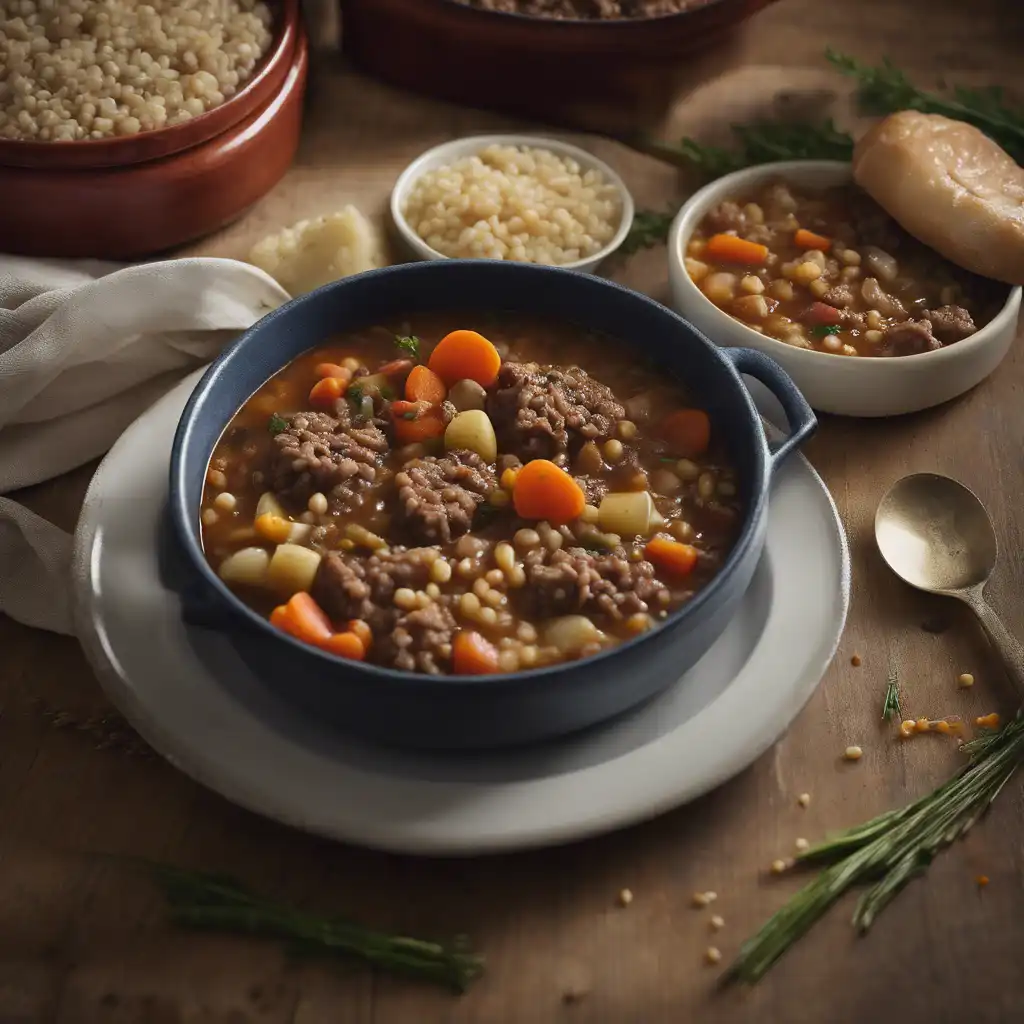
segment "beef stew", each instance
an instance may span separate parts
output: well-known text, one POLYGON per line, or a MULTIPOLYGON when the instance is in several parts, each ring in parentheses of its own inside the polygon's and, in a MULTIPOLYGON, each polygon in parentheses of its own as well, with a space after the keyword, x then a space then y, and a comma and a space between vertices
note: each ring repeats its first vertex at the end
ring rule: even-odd
POLYGON ((213 568, 241 599, 290 635, 337 655, 414 672, 473 674, 512 672, 587 656, 653 627, 707 584, 723 564, 742 524, 740 486, 708 418, 677 385, 632 361, 614 341, 566 324, 516 315, 500 316, 424 314, 346 334, 300 356, 258 390, 234 417, 212 454, 200 513, 204 550, 213 568), (483 331, 451 329, 470 322, 483 331))

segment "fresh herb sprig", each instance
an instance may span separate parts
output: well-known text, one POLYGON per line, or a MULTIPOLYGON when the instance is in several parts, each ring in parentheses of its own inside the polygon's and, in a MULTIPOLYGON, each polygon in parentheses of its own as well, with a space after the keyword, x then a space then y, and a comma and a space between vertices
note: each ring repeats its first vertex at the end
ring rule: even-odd
MULTIPOLYGON (((731 126, 734 144, 730 147, 708 146, 686 136, 677 143, 640 138, 624 140, 633 148, 693 173, 699 180, 708 181, 740 169, 769 162, 804 159, 850 161, 855 139, 829 119, 820 121, 765 120, 731 126)), ((865 64, 829 47, 824 55, 832 66, 857 82, 857 101, 866 113, 884 115, 908 109, 940 114, 972 124, 1000 144, 1018 163, 1024 164, 1024 107, 1008 103, 1001 88, 974 89, 955 85, 947 94, 924 91, 913 84, 902 71, 886 60, 877 66, 865 64)), ((649 211, 639 211, 623 251, 628 254, 664 241, 672 218, 649 211)))
POLYGON ((288 421, 275 412, 271 414, 268 423, 268 431, 274 436, 284 431, 288 426, 288 421))
POLYGON ((966 833, 976 823, 1024 761, 1024 717, 1019 716, 1002 729, 963 745, 971 760, 947 783, 901 810, 889 812, 806 851, 796 858, 797 866, 829 865, 812 881, 802 889, 745 944, 724 976, 724 982, 758 982, 785 952, 848 890, 860 884, 869 884, 856 905, 852 921, 857 932, 866 933, 878 915, 911 879, 923 873, 936 855, 966 833))
POLYGON ((429 941, 380 933, 338 918, 322 918, 254 895, 232 880, 218 875, 156 864, 153 869, 156 880, 163 892, 172 922, 189 928, 254 934, 286 940, 297 951, 327 955, 345 955, 359 958, 379 969, 400 973, 463 991, 483 972, 483 959, 457 945, 447 946, 429 941))
POLYGON ((413 334, 408 336, 396 336, 395 343, 397 348, 402 352, 414 359, 418 359, 421 345, 420 339, 413 334))
POLYGON ((895 673, 891 673, 888 679, 883 705, 882 714, 882 718, 887 721, 891 719, 895 714, 900 721, 903 717, 898 684, 898 679, 895 673))
POLYGON ((664 242, 675 216, 674 212, 662 212, 647 210, 638 210, 635 215, 633 222, 627 235, 620 248, 621 253, 628 255, 664 242))
POLYGON ((1000 87, 974 88, 954 86, 947 93, 929 92, 916 87, 904 73, 887 59, 877 66, 864 64, 847 55, 829 48, 824 56, 839 72, 857 81, 857 98, 865 112, 883 115, 907 109, 937 114, 972 124, 996 141, 1019 163, 1024 163, 1024 107, 1010 104, 1000 87))

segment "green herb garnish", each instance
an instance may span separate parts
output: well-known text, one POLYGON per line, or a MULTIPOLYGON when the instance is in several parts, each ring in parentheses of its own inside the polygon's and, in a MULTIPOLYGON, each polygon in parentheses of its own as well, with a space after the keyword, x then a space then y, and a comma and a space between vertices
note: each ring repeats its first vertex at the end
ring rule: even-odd
POLYGON ((396 336, 395 344, 399 350, 404 352, 414 359, 419 358, 420 344, 420 340, 414 335, 408 336, 396 336))
POLYGON ((394 391, 390 388, 386 386, 381 386, 378 390, 380 397, 385 400, 390 400, 394 398, 394 391))
POLYGON ((897 677, 895 673, 891 673, 888 679, 883 705, 882 714, 883 720, 890 720, 894 713, 900 721, 903 718, 897 677))
POLYGON ((812 334, 819 337, 825 337, 831 335, 835 335, 841 332, 841 327, 838 325, 818 325, 810 329, 812 334))
MULTIPOLYGON (((626 138, 621 141, 633 148, 691 172, 705 182, 744 168, 770 162, 808 159, 850 161, 855 139, 828 119, 820 121, 769 120, 732 125, 733 145, 729 147, 708 146, 686 136, 676 143, 644 138, 626 138)), ((908 109, 939 114, 972 124, 1002 146, 1019 163, 1024 164, 1024 107, 1010 104, 999 87, 981 89, 953 86, 946 94, 922 91, 888 60, 874 67, 830 48, 825 51, 825 58, 841 73, 857 81, 857 100, 864 111, 881 116, 908 109)), ((666 240, 673 215, 639 210, 622 250, 626 255, 666 240)))
POLYGON ((623 254, 630 255, 640 250, 652 247, 665 241, 675 215, 672 211, 663 213, 649 210, 639 210, 634 214, 634 219, 629 231, 620 248, 623 254))
POLYGON ((971 759, 949 782, 903 809, 884 814, 797 856, 796 866, 830 865, 783 906, 742 948, 723 980, 755 983, 848 890, 859 884, 869 885, 856 906, 852 922, 857 931, 865 934, 876 918, 909 881, 923 873, 936 855, 963 835, 979 820, 1024 760, 1024 719, 1019 715, 1001 730, 974 740, 961 748, 971 759))
POLYGON ((275 436, 288 428, 288 421, 275 412, 270 417, 268 423, 268 429, 271 435, 275 436))
POLYGON ((382 970, 400 973, 463 991, 483 972, 483 959, 455 945, 447 946, 434 942, 376 932, 339 918, 318 917, 284 904, 277 904, 251 893, 231 879, 217 875, 156 865, 153 873, 166 898, 171 920, 178 925, 205 930, 248 933, 287 940, 295 950, 323 955, 345 955, 359 958, 382 970))
POLYGON ((349 386, 346 392, 346 396, 349 401, 356 405, 360 404, 364 396, 364 391, 361 385, 357 383, 349 386))
POLYGON ((909 109, 942 115, 971 124, 993 139, 1019 163, 1024 163, 1024 107, 1009 104, 1001 87, 991 87, 978 89, 954 86, 944 94, 921 90, 887 59, 877 66, 863 64, 851 57, 829 48, 825 55, 827 60, 843 74, 855 79, 858 84, 858 99, 865 112, 882 115, 909 109))
POLYGON ((412 421, 418 419, 418 412, 414 410, 410 410, 401 414, 401 418, 405 420, 412 421))

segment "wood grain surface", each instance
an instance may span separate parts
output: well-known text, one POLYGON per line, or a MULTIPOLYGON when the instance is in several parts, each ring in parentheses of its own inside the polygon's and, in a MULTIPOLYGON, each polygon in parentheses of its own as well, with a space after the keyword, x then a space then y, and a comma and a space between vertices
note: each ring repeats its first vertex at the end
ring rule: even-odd
MULTIPOLYGON (((55 728, 38 703, 82 719, 104 713, 105 702, 75 643, 0 619, 0 1024, 482 1024, 744 1022, 843 1024, 868 1020, 983 1024, 1024 1020, 1020 951, 1024 940, 1024 801, 1019 777, 1006 788, 989 818, 910 886, 863 940, 853 936, 844 902, 754 990, 719 993, 701 955, 712 940, 707 912, 690 908, 693 891, 715 889, 725 928, 712 939, 728 958, 797 884, 767 879, 763 869, 802 836, 812 839, 919 796, 947 775, 959 761, 954 745, 935 735, 900 744, 879 719, 886 674, 900 672, 907 710, 915 716, 1013 711, 1012 699, 976 627, 961 613, 899 586, 883 566, 870 538, 874 505, 897 476, 920 469, 950 473, 979 492, 994 516, 1002 556, 988 595, 1018 635, 1024 634, 1022 531, 1024 524, 1024 356, 1019 343, 997 374, 973 392, 943 409, 876 423, 827 419, 807 452, 837 501, 851 541, 854 586, 851 612, 841 649, 820 688, 784 739, 750 769, 712 795, 646 825, 574 846, 522 855, 447 861, 384 856, 308 838, 242 811, 190 782, 163 761, 103 748, 88 731, 55 728), (439 936, 466 931, 488 958, 487 975, 462 998, 362 970, 289 963, 273 943, 180 934, 164 925, 158 895, 122 866, 91 856, 98 851, 144 856, 233 873, 272 894, 388 928, 439 936), (846 765, 839 755, 852 742, 865 748, 862 762, 846 765), (975 673, 973 690, 957 690, 960 671, 975 673), (629 908, 615 906, 623 886, 635 893, 629 908), (807 810, 796 804, 801 791, 813 797, 807 810)), ((870 60, 887 53, 926 79, 946 72, 1014 85, 1024 21, 1020 4, 953 0, 783 0, 754 21, 728 49, 694 63, 690 85, 662 130, 708 132, 796 89, 798 102, 846 104, 835 77, 815 67, 829 42, 870 60)), ((436 140, 506 123, 495 117, 404 96, 346 73, 329 48, 318 54, 300 159, 285 180, 243 220, 196 251, 238 256, 266 230, 351 202, 379 216, 393 178, 409 159, 436 140)), ((623 173, 642 206, 666 206, 681 195, 674 172, 611 143, 591 143, 623 173)), ((91 466, 23 495, 36 510, 71 528, 91 466)), ((614 269, 614 276, 659 297, 665 293, 664 251, 651 250, 614 269)))

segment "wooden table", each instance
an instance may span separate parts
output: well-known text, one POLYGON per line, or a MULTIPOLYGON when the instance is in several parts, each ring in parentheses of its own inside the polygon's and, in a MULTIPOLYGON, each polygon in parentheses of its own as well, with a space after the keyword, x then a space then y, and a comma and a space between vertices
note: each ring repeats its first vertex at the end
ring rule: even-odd
MULTIPOLYGON (((870 539, 874 506, 889 483, 906 472, 937 469, 976 488, 993 513, 1003 555, 989 594, 1014 631, 1024 635, 1022 535, 1024 354, 1018 348, 991 379, 959 402, 914 417, 876 422, 826 420, 807 453, 830 487, 849 532, 854 568, 853 604, 840 653, 813 699, 784 739, 750 769, 709 797, 639 828, 562 849, 467 861, 409 859, 349 849, 284 829, 229 805, 160 761, 102 749, 89 732, 53 728, 35 700, 79 720, 103 712, 103 698, 75 643, 0 619, 0 1023, 305 1024, 562 1021, 655 1024, 695 1020, 830 1024, 868 1020, 1003 1022, 1024 1016, 1020 947, 1024 934, 1024 833, 1020 779, 1009 785, 989 818, 902 895, 865 940, 851 934, 848 903, 834 912, 753 991, 716 993, 701 956, 711 940, 706 913, 691 909, 691 893, 714 888, 726 927, 713 939, 727 957, 795 889, 795 880, 766 881, 763 868, 804 835, 811 839, 907 801, 945 778, 959 760, 954 745, 936 736, 900 744, 878 719, 887 672, 899 670, 909 713, 931 715, 1013 710, 1011 699, 979 633, 967 619, 898 585, 882 565, 870 539), (90 850, 139 855, 234 873, 271 893, 385 927, 432 935, 467 931, 488 957, 488 975, 463 999, 363 971, 289 964, 275 944, 176 933, 164 926, 158 896, 122 868, 85 856, 90 850), (863 761, 849 766, 838 756, 850 742, 864 747, 863 761), (966 669, 979 681, 972 691, 958 691, 955 676, 966 669), (939 614, 951 627, 938 635, 921 628, 939 614), (628 910, 615 905, 623 886, 636 895, 628 910), (813 797, 807 810, 796 803, 804 790, 813 797), (982 892, 974 882, 981 873, 992 880, 982 892)), ((695 65, 694 76, 730 72, 678 106, 669 128, 696 130, 748 110, 781 85, 836 83, 811 69, 827 42, 872 60, 887 52, 918 75, 976 71, 1009 85, 1018 69, 1024 16, 1014 0, 784 1, 756 19, 731 47, 695 65)), ((263 230, 349 201, 379 213, 394 174, 411 156, 438 139, 501 121, 389 92, 341 72, 331 54, 320 55, 303 152, 288 180, 242 222, 199 249, 238 256, 263 230)), ((601 142, 645 205, 665 205, 677 192, 675 176, 663 167, 601 142)), ((33 507, 70 528, 91 469, 86 468, 25 495, 33 507)), ((663 295, 663 251, 637 256, 615 276, 663 295)))

